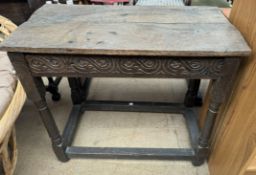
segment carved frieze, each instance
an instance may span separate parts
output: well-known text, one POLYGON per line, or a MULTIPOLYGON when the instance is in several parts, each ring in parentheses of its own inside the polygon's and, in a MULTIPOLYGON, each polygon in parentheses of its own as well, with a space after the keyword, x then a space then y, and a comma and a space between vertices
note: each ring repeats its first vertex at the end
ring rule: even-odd
POLYGON ((132 77, 171 77, 182 78, 195 76, 199 78, 218 77, 222 74, 222 70, 224 63, 224 59, 212 58, 197 58, 184 58, 162 57, 135 57, 99 56, 72 56, 64 55, 66 56, 56 55, 27 55, 26 58, 33 74, 38 75, 59 75, 66 76, 64 75, 91 76, 103 76, 132 77))

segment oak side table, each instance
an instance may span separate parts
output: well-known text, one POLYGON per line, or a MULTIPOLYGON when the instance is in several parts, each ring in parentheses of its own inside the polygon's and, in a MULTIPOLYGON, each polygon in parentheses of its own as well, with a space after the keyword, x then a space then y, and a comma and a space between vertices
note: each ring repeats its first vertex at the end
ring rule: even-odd
POLYGON ((54 152, 59 160, 64 162, 74 157, 130 158, 143 159, 168 159, 191 160, 194 165, 201 165, 207 157, 209 152, 208 142, 219 107, 230 91, 241 60, 250 54, 250 49, 238 30, 226 19, 218 8, 212 7, 153 7, 131 6, 77 6, 55 5, 44 5, 32 15, 30 19, 19 27, 1 46, 1 50, 6 50, 13 64, 30 100, 32 100, 38 109, 43 122, 51 139, 54 152), (134 111, 162 113, 181 113, 185 117, 190 136, 191 148, 145 148, 79 147, 72 146, 73 139, 80 116, 85 110, 120 111, 136 112, 134 111), (212 96, 204 127, 201 131, 197 124, 197 118, 192 109, 186 107, 182 104, 143 102, 92 101, 86 100, 89 85, 91 77, 128 77, 159 78, 213 79, 212 96), (63 134, 60 134, 53 117, 46 103, 44 88, 41 77, 61 76, 68 77, 71 89, 73 107, 63 134), (84 78, 83 83, 77 81, 78 77, 84 78))

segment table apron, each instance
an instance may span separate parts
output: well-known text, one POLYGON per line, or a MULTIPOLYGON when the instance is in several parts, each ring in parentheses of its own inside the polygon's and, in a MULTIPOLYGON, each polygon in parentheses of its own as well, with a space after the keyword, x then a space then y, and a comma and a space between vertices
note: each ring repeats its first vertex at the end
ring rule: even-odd
POLYGON ((206 58, 206 57, 195 58, 179 57, 164 57, 120 56, 108 56, 76 55, 67 55, 33 54, 25 54, 25 58, 33 76, 56 76, 79 77, 134 77, 157 78, 176 78, 199 79, 216 79, 228 73, 223 69, 225 62, 225 58, 213 57, 206 58))

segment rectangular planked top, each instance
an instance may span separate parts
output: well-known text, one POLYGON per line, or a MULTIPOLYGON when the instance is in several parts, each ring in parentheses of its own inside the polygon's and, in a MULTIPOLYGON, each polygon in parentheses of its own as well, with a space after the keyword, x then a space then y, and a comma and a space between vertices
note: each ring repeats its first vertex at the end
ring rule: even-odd
POLYGON ((229 57, 236 56, 248 56, 250 53, 250 49, 238 30, 226 19, 218 8, 212 7, 179 7, 127 6, 102 6, 76 5, 72 6, 68 5, 57 5, 45 5, 35 12, 30 19, 19 27, 1 46, 1 50, 5 50, 11 52, 67 54, 115 55, 165 56, 198 56, 202 57, 207 56, 225 56, 229 57))

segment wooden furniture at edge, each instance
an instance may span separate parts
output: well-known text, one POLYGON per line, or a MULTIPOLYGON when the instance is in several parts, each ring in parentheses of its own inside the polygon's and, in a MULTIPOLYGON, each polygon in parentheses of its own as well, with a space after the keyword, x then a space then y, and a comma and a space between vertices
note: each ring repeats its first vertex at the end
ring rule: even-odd
MULTIPOLYGON (((222 109, 220 113, 214 129, 216 131, 212 138, 212 152, 209 161, 209 168, 211 175, 256 175, 256 93, 255 91, 256 83, 256 15, 255 11, 256 7, 256 0, 250 0, 244 1, 242 0, 235 0, 230 16, 230 20, 241 32, 252 49, 252 53, 251 56, 244 60, 238 74, 236 82, 230 99, 222 109)), ((203 108, 202 113, 205 113, 207 106, 207 102, 203 108)), ((205 118, 201 117, 201 126, 205 118)), ((209 99, 209 95, 207 95, 206 100, 209 99)))
MULTIPOLYGON (((26 95, 24 90, 20 82, 18 80, 15 91, 10 102, 5 111, 0 117, 0 158, 1 170, 0 174, 4 173, 4 175, 12 175, 16 167, 17 155, 16 136, 14 124, 22 108, 26 98, 26 95)), ((0 26, 1 24, 0 33, 1 33, 0 38, 0 42, 4 40, 5 38, 6 37, 10 35, 10 33, 16 29, 16 25, 12 23, 12 22, 1 16, 0 17, 0 26)))

